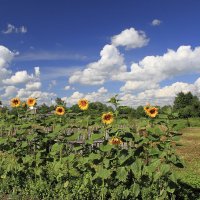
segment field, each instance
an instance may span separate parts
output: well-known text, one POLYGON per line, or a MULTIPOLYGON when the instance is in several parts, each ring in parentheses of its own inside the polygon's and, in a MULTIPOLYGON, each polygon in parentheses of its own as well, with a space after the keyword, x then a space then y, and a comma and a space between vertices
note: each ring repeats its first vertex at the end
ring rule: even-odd
POLYGON ((180 131, 183 133, 182 138, 181 136, 180 144, 184 146, 181 146, 177 147, 177 152, 185 162, 185 166, 184 168, 179 170, 178 172, 178 176, 182 179, 181 180, 188 184, 193 186, 195 188, 200 188, 200 141, 200 128, 195 127, 197 128, 192 127, 194 128, 186 128, 180 131))
POLYGON ((158 114, 158 109, 154 107, 144 108, 147 115, 146 118, 137 119, 128 117, 118 116, 117 105, 114 112, 107 111, 100 114, 96 113, 90 114, 87 102, 83 102, 87 109, 81 109, 77 114, 69 111, 65 113, 66 108, 62 106, 56 106, 54 112, 47 114, 40 114, 32 111, 23 106, 14 108, 11 113, 9 110, 0 113, 0 171, 1 175, 0 194, 1 198, 22 199, 95 199, 103 200, 154 199, 187 199, 191 196, 194 200, 199 198, 200 178, 200 172, 198 168, 200 164, 198 160, 200 145, 200 126, 198 118, 183 119, 177 119, 177 114, 168 109, 161 115, 158 114), (188 128, 189 125, 194 128, 188 128))

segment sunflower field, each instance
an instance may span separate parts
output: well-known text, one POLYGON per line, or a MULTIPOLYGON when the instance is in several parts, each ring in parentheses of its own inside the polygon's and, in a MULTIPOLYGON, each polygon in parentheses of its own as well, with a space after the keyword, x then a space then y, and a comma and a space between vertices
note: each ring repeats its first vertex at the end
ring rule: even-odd
POLYGON ((118 119, 118 111, 119 101, 115 95, 109 102, 114 109, 114 112, 99 113, 99 117, 91 115, 85 116, 84 112, 90 108, 89 102, 85 99, 80 99, 78 102, 80 112, 76 115, 63 105, 55 106, 54 112, 45 114, 38 114, 37 107, 37 99, 30 98, 25 102, 21 102, 19 98, 15 98, 11 100, 12 113, 8 110, 0 109, 0 195, 1 199, 40 199, 81 200, 85 199, 98 200, 109 199, 116 200, 145 199, 143 200, 166 199, 176 199, 180 197, 181 186, 172 169, 184 167, 182 162, 176 153, 175 148, 181 134, 173 130, 176 125, 169 123, 170 119, 177 116, 177 113, 173 113, 171 109, 166 109, 165 113, 160 117, 158 108, 150 105, 145 105, 144 110, 147 116, 146 121, 146 125, 142 127, 127 119, 121 120, 118 119))

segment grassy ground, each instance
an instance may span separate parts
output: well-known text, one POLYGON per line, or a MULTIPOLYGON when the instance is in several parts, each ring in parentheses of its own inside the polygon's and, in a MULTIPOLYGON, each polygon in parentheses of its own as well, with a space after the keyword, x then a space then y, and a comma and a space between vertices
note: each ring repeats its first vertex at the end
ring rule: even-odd
POLYGON ((184 145, 177 148, 177 152, 181 157, 185 163, 185 168, 178 170, 177 173, 178 177, 180 177, 182 181, 190 185, 195 188, 200 188, 200 128, 195 127, 191 128, 186 128, 181 131, 183 133, 180 142, 180 144, 184 145))

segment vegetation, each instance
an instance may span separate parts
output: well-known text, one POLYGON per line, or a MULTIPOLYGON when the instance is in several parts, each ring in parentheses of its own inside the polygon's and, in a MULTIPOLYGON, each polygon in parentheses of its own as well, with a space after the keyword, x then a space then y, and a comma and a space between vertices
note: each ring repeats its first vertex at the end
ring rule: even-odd
POLYGON ((36 105, 36 99, 29 98, 25 104, 17 98, 12 99, 11 103, 12 109, 5 108, 0 108, 0 175, 1 179, 0 184, 0 198, 29 199, 110 199, 116 200, 143 199, 189 199, 191 196, 194 200, 199 198, 199 193, 198 189, 199 185, 198 179, 188 178, 181 173, 184 166, 179 155, 183 156, 182 150, 179 147, 180 143, 178 142, 181 135, 178 131, 188 125, 188 123, 198 125, 199 120, 193 119, 187 119, 182 120, 178 119, 180 112, 173 112, 181 109, 181 101, 175 100, 180 107, 176 107, 166 106, 162 108, 147 105, 144 107, 140 106, 135 110, 132 108, 120 106, 120 102, 116 96, 109 100, 110 107, 99 102, 94 103, 90 103, 85 99, 81 99, 77 104, 68 109, 65 103, 59 97, 56 101, 58 105, 49 107, 44 104, 40 106, 36 105), (37 107, 37 113, 32 109, 37 107))

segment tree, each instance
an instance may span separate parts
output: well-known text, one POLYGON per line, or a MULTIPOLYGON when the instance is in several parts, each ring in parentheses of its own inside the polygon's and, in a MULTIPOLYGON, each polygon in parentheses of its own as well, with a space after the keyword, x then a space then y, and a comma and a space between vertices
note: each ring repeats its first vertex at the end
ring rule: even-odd
POLYGON ((189 92, 185 94, 182 92, 180 92, 180 94, 179 92, 175 98, 174 105, 174 109, 177 110, 183 108, 184 108, 189 105, 193 105, 194 103, 199 101, 198 97, 191 94, 193 93, 189 92))
POLYGON ((57 97, 55 100, 55 101, 58 106, 62 106, 66 107, 66 103, 60 98, 57 97))
POLYGON ((136 118, 136 110, 135 109, 128 106, 119 106, 118 109, 119 115, 120 117, 124 117, 129 118, 127 117, 136 118))
POLYGON ((136 110, 136 117, 139 118, 147 116, 146 115, 144 109, 144 107, 142 106, 138 106, 136 110))
POLYGON ((195 96, 190 92, 189 92, 185 94, 183 92, 179 92, 181 93, 178 93, 175 99, 173 108, 174 110, 179 112, 179 117, 184 118, 195 117, 199 117, 200 115, 200 102, 197 96, 195 96))

